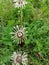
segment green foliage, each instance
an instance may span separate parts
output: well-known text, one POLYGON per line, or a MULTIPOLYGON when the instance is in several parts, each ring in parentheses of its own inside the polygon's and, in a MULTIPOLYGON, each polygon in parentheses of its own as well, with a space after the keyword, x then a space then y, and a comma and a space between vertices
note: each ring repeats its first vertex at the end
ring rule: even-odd
MULTIPOLYGON (((33 0, 26 0, 29 2, 24 8, 23 10, 22 8, 22 12, 23 16, 22 14, 22 20, 21 24, 26 27, 27 27, 27 31, 28 31, 27 35, 27 39, 23 42, 25 42, 25 46, 24 46, 21 48, 29 53, 29 64, 27 65, 30 65, 30 61, 34 62, 33 63, 32 65, 49 65, 49 0, 35 0, 37 1, 33 0)), ((20 13, 18 13, 18 11, 19 9, 13 7, 13 5, 12 0, 0 0, 0 65, 11 65, 10 57, 13 51, 17 50, 19 47, 18 48, 17 43, 18 42, 14 43, 11 38, 10 32, 12 32, 13 25, 14 26, 18 24, 20 24, 19 19, 20 21, 20 13)))

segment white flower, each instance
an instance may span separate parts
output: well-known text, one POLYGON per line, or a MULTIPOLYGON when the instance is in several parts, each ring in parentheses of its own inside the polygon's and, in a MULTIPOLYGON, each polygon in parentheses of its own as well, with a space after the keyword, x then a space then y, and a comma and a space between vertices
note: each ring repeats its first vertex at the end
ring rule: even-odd
POLYGON ((13 60, 12 65, 21 65, 19 64, 27 65, 28 61, 28 58, 26 53, 24 52, 23 54, 22 51, 18 51, 20 52, 15 53, 17 52, 13 52, 13 55, 11 57, 12 62, 13 60))
POLYGON ((17 7, 18 8, 23 7, 28 3, 24 0, 13 0, 15 8, 17 7))
POLYGON ((20 42, 26 38, 26 34, 27 32, 25 27, 21 26, 16 25, 18 26, 12 28, 15 28, 12 30, 14 31, 9 34, 12 34, 12 37, 11 37, 15 42, 17 39, 20 44, 22 43, 20 42))

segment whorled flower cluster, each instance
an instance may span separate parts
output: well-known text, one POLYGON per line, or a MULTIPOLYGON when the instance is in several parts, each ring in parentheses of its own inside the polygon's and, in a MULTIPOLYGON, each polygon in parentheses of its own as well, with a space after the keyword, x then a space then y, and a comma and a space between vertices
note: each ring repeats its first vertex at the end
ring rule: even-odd
POLYGON ((17 51, 19 52, 13 52, 12 57, 11 55, 12 65, 22 65, 20 64, 24 65, 27 65, 28 61, 28 56, 27 58, 28 55, 24 52, 23 54, 22 51, 17 51))
POLYGON ((14 6, 16 8, 24 7, 27 3, 25 0, 13 0, 14 6))
POLYGON ((16 40, 18 44, 22 44, 21 43, 26 37, 27 32, 25 27, 24 27, 20 25, 18 27, 18 25, 14 27, 13 28, 13 32, 9 33, 12 35, 11 37, 15 43, 16 40))

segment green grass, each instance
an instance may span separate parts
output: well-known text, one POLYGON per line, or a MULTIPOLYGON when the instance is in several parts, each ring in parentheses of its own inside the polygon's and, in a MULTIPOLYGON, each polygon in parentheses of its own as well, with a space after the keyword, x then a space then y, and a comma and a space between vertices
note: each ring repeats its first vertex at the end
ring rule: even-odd
POLYGON ((22 13, 18 13, 18 11, 21 11, 21 9, 14 8, 12 4, 13 4, 12 1, 13 0, 1 0, 0 3, 0 65, 11 65, 11 63, 10 58, 12 53, 17 50, 20 49, 27 52, 29 57, 28 58, 28 65, 30 65, 31 61, 32 63, 32 65, 49 65, 49 0, 35 0, 37 1, 33 0, 26 0, 29 2, 22 10, 22 13), (21 24, 22 25, 25 27, 27 27, 27 32, 28 30, 27 36, 27 40, 24 41, 24 46, 20 47, 22 46, 17 45, 17 42, 13 42, 11 38, 10 32, 12 32, 13 26, 18 25, 21 23, 19 22, 21 19, 20 18, 21 14, 23 16, 22 19, 21 24))

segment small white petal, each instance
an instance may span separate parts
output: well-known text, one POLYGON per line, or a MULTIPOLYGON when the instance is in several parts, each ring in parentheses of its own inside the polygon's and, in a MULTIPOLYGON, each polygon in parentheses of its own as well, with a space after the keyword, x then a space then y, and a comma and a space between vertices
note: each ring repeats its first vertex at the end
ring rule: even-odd
POLYGON ((23 63, 23 65, 27 65, 27 63, 23 63))
POLYGON ((21 65, 18 63, 16 63, 16 65, 21 65))
POLYGON ((23 29, 24 30, 26 30, 25 26, 23 29))
POLYGON ((16 36, 12 36, 11 39, 14 39, 15 37, 16 36))
POLYGON ((9 33, 12 34, 16 34, 13 32, 9 33))
POLYGON ((16 26, 19 31, 19 26, 18 25, 16 26))
POLYGON ((23 57, 22 60, 23 61, 27 61, 29 59, 27 57, 23 57))
POLYGON ((15 31, 16 29, 16 27, 12 27, 14 28, 15 31))
POLYGON ((13 52, 14 55, 16 55, 16 52, 13 52))
POLYGON ((14 63, 11 64, 14 65, 14 63))
POLYGON ((13 40, 13 44, 15 41, 16 40, 13 40))
POLYGON ((13 2, 17 2, 17 0, 13 0, 13 2))

